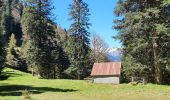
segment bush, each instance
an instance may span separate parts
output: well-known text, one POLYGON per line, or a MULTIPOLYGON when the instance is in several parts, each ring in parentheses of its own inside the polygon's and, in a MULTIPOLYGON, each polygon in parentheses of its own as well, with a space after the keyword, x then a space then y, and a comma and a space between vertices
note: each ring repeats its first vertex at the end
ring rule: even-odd
POLYGON ((31 99, 31 95, 30 97, 31 93, 27 90, 23 90, 22 92, 21 90, 22 96, 22 100, 30 100, 31 99))
POLYGON ((138 81, 133 81, 135 82, 130 82, 127 84, 134 86, 140 85, 144 85, 145 84, 138 81))

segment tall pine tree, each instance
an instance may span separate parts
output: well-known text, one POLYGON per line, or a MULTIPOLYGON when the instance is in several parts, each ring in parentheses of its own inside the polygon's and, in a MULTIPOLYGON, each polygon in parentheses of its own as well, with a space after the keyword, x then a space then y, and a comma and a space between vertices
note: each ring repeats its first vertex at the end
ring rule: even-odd
POLYGON ((51 76, 55 76, 50 74, 55 74, 54 70, 55 71, 56 70, 58 55, 58 48, 57 41, 55 41, 55 33, 53 28, 52 25, 50 17, 51 17, 51 12, 50 1, 52 0, 26 0, 24 4, 25 5, 22 18, 22 27, 24 34, 24 41, 27 46, 28 44, 28 49, 25 51, 27 51, 26 56, 29 66, 33 69, 33 72, 35 72, 39 75, 44 78, 51 78, 51 76))
POLYGON ((85 72, 85 70, 88 65, 87 63, 89 50, 89 34, 90 34, 88 30, 90 25, 88 16, 90 15, 89 11, 88 4, 86 3, 82 0, 73 0, 73 3, 70 5, 69 10, 70 8, 69 16, 70 14, 70 19, 72 22, 72 23, 69 30, 70 38, 68 41, 67 50, 70 60, 70 64, 71 64, 68 70, 71 72, 69 73, 75 74, 72 76, 77 76, 78 80, 79 79, 83 78, 83 76, 85 72))
POLYGON ((0 74, 4 66, 5 59, 5 55, 4 42, 4 38, 2 34, 1 32, 0 35, 0 74))
POLYGON ((8 40, 10 36, 10 35, 12 32, 12 0, 5 0, 7 1, 3 1, 4 5, 4 6, 2 14, 2 30, 6 37, 6 40, 8 40))
POLYGON ((3 6, 1 9, 2 9, 1 14, 1 29, 6 38, 5 41, 6 39, 6 44, 8 44, 9 39, 12 33, 15 33, 16 38, 19 39, 21 38, 21 33, 22 35, 20 24, 21 9, 22 10, 21 4, 19 0, 2 0, 3 6), (15 20, 18 19, 20 20, 15 20))
MULTIPOLYGON (((5 59, 5 55, 4 42, 4 37, 2 29, 2 22, 1 24, 2 20, 2 16, 0 16, 0 75, 1 73, 1 72, 4 66, 5 59)), ((0 12, 1 14, 3 12, 3 8, 2 10, 3 6, 3 2, 4 1, 0 0, 0 12)))
POLYGON ((10 38, 9 44, 8 45, 7 52, 6 61, 8 65, 12 66, 16 66, 16 61, 15 57, 16 53, 15 48, 16 50, 16 39, 14 34, 12 34, 10 38))
POLYGON ((167 75, 167 68, 169 65, 169 57, 170 51, 169 53, 170 44, 169 29, 170 31, 169 21, 170 23, 169 14, 170 10, 168 9, 169 5, 169 4, 164 2, 168 0, 142 0, 144 1, 138 0, 119 0, 116 8, 114 12, 118 17, 119 15, 119 19, 115 20, 116 25, 114 28, 119 30, 120 34, 116 38, 120 39, 123 45, 124 51, 124 57, 128 56, 132 57, 133 61, 133 63, 136 62, 141 68, 139 69, 144 69, 143 71, 147 72, 148 73, 143 76, 147 78, 148 78, 148 80, 152 79, 152 81, 154 81, 159 84, 163 83, 168 78, 164 77, 167 75))

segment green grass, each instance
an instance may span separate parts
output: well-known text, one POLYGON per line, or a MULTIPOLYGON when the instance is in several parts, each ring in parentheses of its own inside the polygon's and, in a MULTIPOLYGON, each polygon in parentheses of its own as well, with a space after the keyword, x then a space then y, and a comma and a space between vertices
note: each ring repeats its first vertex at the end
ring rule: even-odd
POLYGON ((4 70, 10 77, 6 80, 0 80, 0 100, 22 100, 23 97, 22 94, 24 90, 28 90, 32 99, 33 100, 170 100, 170 86, 157 85, 151 84, 135 86, 130 85, 126 84, 117 85, 109 84, 95 84, 88 82, 84 81, 72 80, 55 80, 39 79, 35 77, 33 77, 29 74, 14 70, 10 69, 6 69, 4 70))

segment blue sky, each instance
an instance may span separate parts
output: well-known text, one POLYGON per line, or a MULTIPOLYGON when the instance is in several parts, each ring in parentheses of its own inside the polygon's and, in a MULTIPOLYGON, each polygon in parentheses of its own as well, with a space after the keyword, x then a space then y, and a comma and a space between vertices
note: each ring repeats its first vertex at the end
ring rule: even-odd
MULTIPOLYGON (((93 25, 90 27, 90 31, 92 34, 95 33, 99 34, 106 42, 109 46, 110 48, 115 47, 121 47, 121 43, 119 41, 115 41, 112 37, 118 33, 117 31, 112 29, 112 27, 114 24, 112 23, 114 18, 116 18, 113 13, 113 11, 116 5, 117 0, 85 0, 85 1, 89 6, 90 11, 91 15, 89 16, 90 20, 90 23, 93 25)), ((72 23, 68 20, 69 18, 68 14, 69 12, 69 4, 73 3, 72 2, 72 0, 52 0, 53 6, 56 8, 53 10, 53 14, 58 17, 56 17, 56 22, 63 28, 68 29, 70 27, 70 23, 72 23)))

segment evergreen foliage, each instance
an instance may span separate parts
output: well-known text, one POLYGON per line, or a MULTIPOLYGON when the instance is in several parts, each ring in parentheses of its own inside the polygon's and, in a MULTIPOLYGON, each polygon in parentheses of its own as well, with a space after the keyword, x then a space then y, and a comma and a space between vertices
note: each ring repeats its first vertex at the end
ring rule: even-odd
POLYGON ((2 70, 4 67, 5 62, 4 64, 5 61, 5 55, 4 42, 4 38, 1 32, 0 35, 0 74, 2 70))
POLYGON ((1 9, 2 9, 1 12, 1 29, 4 35, 5 35, 6 45, 8 44, 9 40, 10 37, 12 33, 15 33, 15 35, 17 39, 18 44, 20 42, 22 41, 18 41, 21 39, 22 35, 20 21, 21 17, 22 5, 19 0, 2 0, 2 3, 3 5, 1 9), (17 19, 19 20, 16 20, 17 19))
MULTIPOLYGON (((170 43, 170 39, 169 32, 170 28, 169 23, 170 21, 169 16, 169 12, 170 10, 168 9, 169 5, 168 3, 164 3, 168 0, 143 0, 145 1, 137 0, 119 0, 116 8, 114 12, 119 17, 116 21, 115 19, 116 26, 113 27, 118 30, 119 30, 119 34, 116 38, 121 40, 121 41, 123 45, 124 52, 123 53, 125 57, 124 63, 123 67, 130 67, 128 66, 130 63, 134 63, 138 65, 139 70, 142 69, 146 69, 142 71, 146 74, 143 75, 139 73, 137 74, 139 75, 147 78, 148 79, 152 79, 152 82, 159 83, 159 84, 163 83, 168 80, 167 79, 167 68, 169 65, 169 59, 170 51, 169 53, 170 43), (125 58, 129 56, 129 54, 132 59, 127 59, 125 58)), ((135 72, 131 71, 132 74, 135 74, 135 72)))
POLYGON ((8 65, 12 66, 16 66, 16 61, 15 57, 16 53, 16 41, 15 36, 13 33, 10 38, 10 39, 7 50, 6 49, 7 52, 6 61, 8 65))
POLYGON ((90 15, 89 12, 88 5, 81 0, 74 0, 72 5, 70 5, 70 20, 73 22, 70 27, 68 31, 61 28, 51 19, 52 17, 51 11, 52 9, 51 4, 51 0, 0 0, 0 14, 1 12, 0 21, 0 71, 4 67, 6 62, 6 67, 9 67, 23 71, 30 72, 34 75, 38 75, 41 78, 76 78, 81 79, 84 77, 89 76, 93 62, 90 58, 91 56, 91 51, 89 45, 89 36, 90 34, 88 30, 90 25, 88 16, 90 15))
POLYGON ((55 78, 56 70, 58 70, 57 61, 58 63, 59 55, 59 50, 58 52, 59 47, 57 42, 55 39, 55 32, 51 24, 50 18, 51 13, 50 0, 35 0, 29 1, 31 0, 26 0, 25 2, 25 6, 22 21, 22 26, 24 34, 25 41, 28 46, 28 49, 26 54, 26 58, 29 65, 34 71, 32 71, 39 75, 41 76, 39 77, 46 78, 55 78))
MULTIPOLYGON (((2 70, 4 67, 5 62, 4 64, 5 61, 5 47, 4 49, 5 44, 4 46, 5 41, 2 28, 2 16, 0 16, 0 75, 2 70)), ((0 12, 1 14, 3 12, 3 8, 4 4, 3 6, 3 2, 4 1, 0 0, 0 12)))
POLYGON ((70 5, 69 10, 70 8, 69 16, 70 14, 70 19, 72 22, 72 23, 69 30, 69 34, 70 36, 67 42, 67 52, 69 57, 70 63, 70 68, 69 66, 68 70, 71 75, 73 73, 74 75, 72 76, 79 78, 77 79, 82 79, 84 76, 88 65, 89 49, 89 34, 90 34, 88 30, 90 25, 88 16, 90 15, 88 7, 88 4, 86 3, 82 0, 73 0, 73 3, 70 5))

